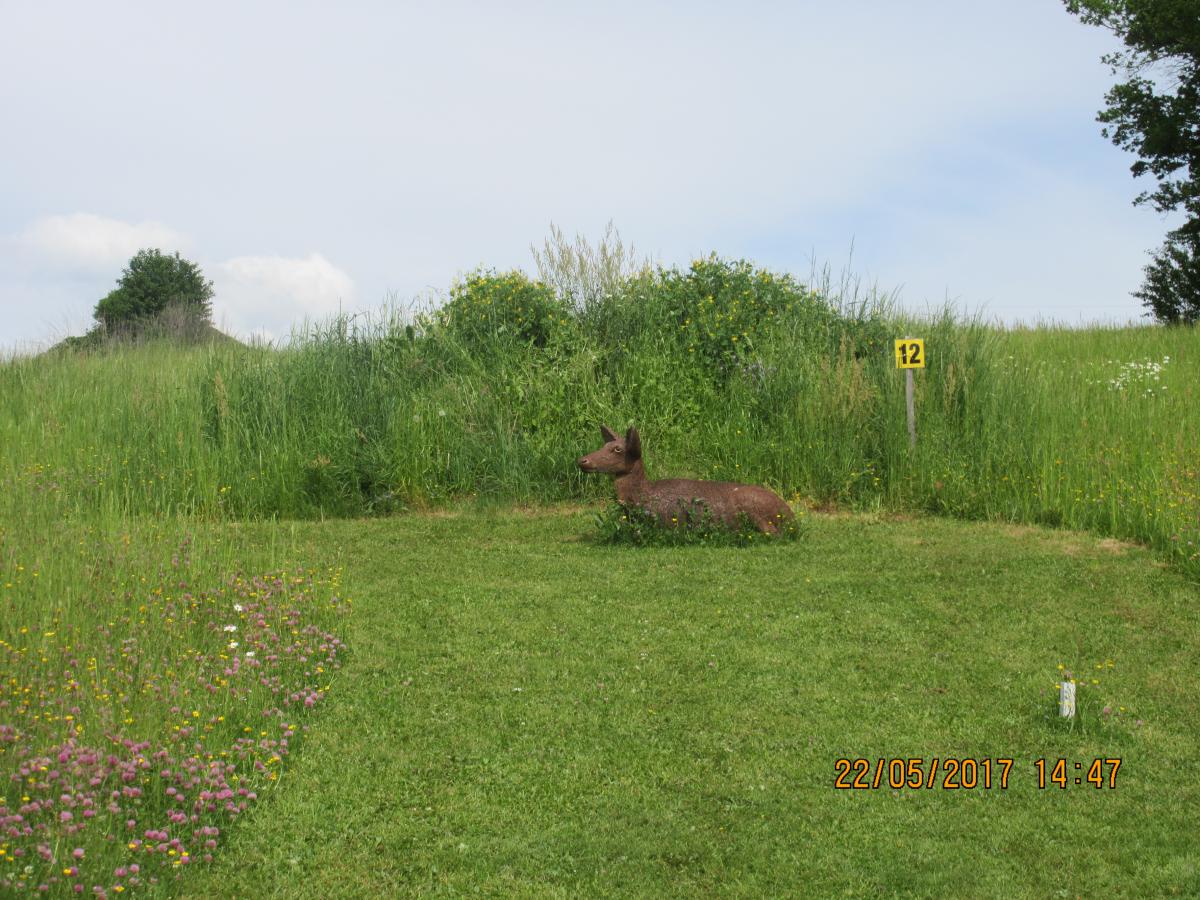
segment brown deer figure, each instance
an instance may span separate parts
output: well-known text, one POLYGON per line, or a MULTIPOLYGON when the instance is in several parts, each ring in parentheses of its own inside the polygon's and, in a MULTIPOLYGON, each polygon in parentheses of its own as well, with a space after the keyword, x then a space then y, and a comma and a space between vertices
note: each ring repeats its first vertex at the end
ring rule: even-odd
POLYGON ((579 459, 576 463, 583 472, 613 474, 618 503, 639 507, 654 515, 665 525, 682 523, 707 513, 729 527, 737 527, 743 513, 762 533, 777 533, 781 523, 794 518, 792 511, 780 497, 764 487, 735 483, 685 479, 647 480, 643 463, 640 438, 636 428, 629 428, 624 438, 602 424, 600 430, 605 443, 601 448, 579 459))

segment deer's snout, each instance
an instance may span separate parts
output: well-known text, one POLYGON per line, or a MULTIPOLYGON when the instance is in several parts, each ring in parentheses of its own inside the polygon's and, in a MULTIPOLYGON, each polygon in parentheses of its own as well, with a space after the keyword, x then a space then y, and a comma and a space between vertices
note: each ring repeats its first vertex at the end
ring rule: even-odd
POLYGON ((594 464, 587 455, 579 458, 577 461, 577 466, 582 470, 586 472, 594 471, 594 464))

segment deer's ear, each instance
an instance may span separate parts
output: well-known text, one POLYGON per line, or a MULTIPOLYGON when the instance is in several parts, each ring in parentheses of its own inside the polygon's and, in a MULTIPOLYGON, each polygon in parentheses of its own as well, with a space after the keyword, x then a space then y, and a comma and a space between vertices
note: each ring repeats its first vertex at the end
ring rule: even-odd
POLYGON ((635 461, 641 459, 641 452, 640 437, 636 428, 630 427, 627 432, 625 439, 625 452, 624 456, 627 461, 635 461))
POLYGON ((606 443, 620 440, 619 436, 611 429, 604 425, 600 425, 600 430, 603 438, 606 443))

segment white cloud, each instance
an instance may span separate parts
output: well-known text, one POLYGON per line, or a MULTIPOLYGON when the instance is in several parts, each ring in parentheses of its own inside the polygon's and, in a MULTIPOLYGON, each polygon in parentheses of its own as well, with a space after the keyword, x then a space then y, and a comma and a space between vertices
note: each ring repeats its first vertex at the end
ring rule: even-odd
POLYGON ((214 316, 218 326, 242 336, 269 340, 288 334, 293 326, 305 319, 322 319, 350 306, 355 296, 355 285, 351 276, 317 252, 304 259, 275 256, 246 256, 234 258, 214 266, 211 275, 215 285, 214 316))
POLYGON ((100 271, 113 271, 125 264, 142 248, 157 248, 164 251, 184 250, 189 243, 187 237, 163 224, 151 221, 133 224, 88 213, 79 212, 65 215, 49 215, 37 219, 20 235, 19 244, 23 249, 54 264, 80 269, 100 271))

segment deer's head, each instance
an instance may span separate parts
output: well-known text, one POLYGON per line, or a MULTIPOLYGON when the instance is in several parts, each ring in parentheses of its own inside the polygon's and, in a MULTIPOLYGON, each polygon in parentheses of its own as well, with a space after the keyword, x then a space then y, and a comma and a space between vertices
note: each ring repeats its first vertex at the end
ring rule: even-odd
POLYGON ((635 464, 641 460, 640 438, 636 428, 630 427, 623 438, 609 428, 602 425, 600 429, 605 443, 601 448, 577 460, 578 467, 585 472, 611 474, 618 477, 631 472, 635 464))

